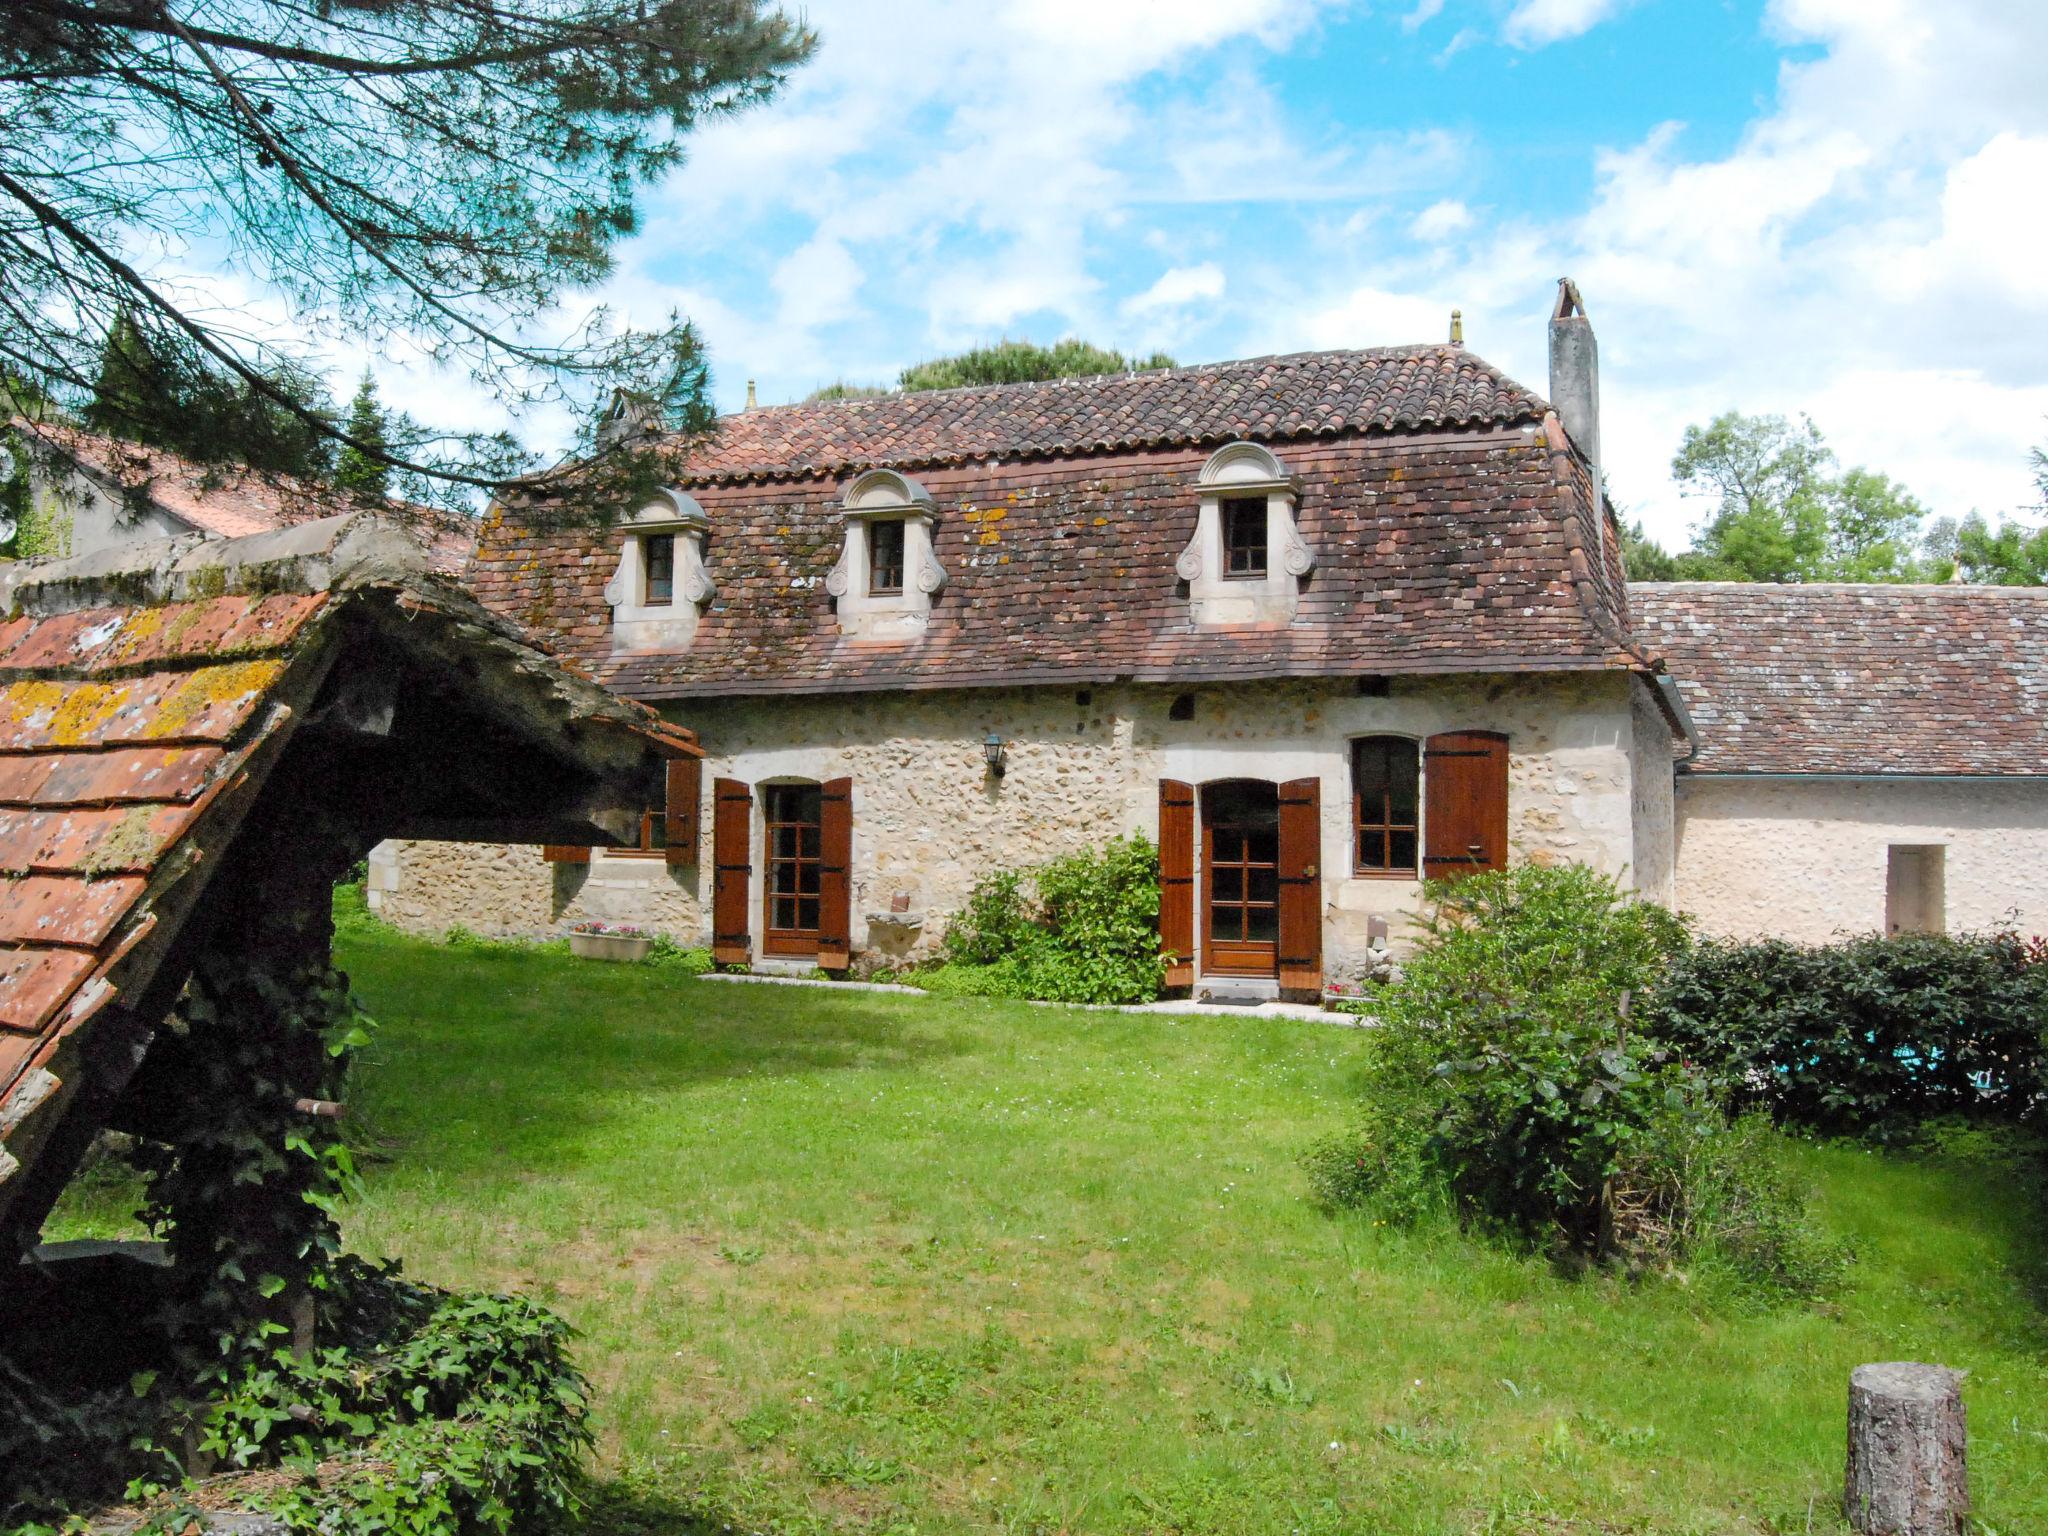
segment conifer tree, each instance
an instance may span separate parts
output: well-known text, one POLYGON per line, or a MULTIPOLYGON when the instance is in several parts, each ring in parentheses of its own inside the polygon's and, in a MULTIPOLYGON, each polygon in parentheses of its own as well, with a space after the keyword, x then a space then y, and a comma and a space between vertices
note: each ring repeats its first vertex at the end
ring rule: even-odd
POLYGON ((367 367, 351 402, 347 425, 347 440, 339 451, 334 479, 337 486, 364 501, 379 502, 388 499, 390 480, 390 450, 385 412, 378 399, 373 376, 367 367))

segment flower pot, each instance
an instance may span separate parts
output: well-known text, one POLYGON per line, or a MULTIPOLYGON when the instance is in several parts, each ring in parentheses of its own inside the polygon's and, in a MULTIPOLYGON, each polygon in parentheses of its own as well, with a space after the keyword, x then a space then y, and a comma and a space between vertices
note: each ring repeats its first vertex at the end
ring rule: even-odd
POLYGON ((572 932, 569 936, 571 954, 582 958, 616 962, 639 962, 647 959, 652 947, 652 937, 593 933, 572 932))

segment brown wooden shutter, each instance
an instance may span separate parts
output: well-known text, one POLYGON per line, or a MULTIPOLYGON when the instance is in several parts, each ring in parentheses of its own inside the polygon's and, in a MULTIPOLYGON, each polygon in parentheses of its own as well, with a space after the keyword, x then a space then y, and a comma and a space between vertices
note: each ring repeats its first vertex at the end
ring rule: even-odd
POLYGON ((745 964, 752 958, 748 922, 751 865, 750 838, 752 799, 749 787, 739 781, 721 778, 715 781, 713 841, 713 957, 720 964, 745 964))
POLYGON ((839 778, 820 785, 820 843, 819 966, 826 970, 844 970, 850 965, 852 816, 850 778, 839 778))
POLYGON ((1321 834, 1320 779, 1308 778, 1281 783, 1278 793, 1279 817, 1278 979, 1282 997, 1298 1001, 1318 1001, 1322 991, 1323 885, 1320 868, 1321 834))
POLYGON ((678 757, 668 761, 666 773, 665 834, 665 859, 670 866, 693 866, 699 862, 700 846, 701 761, 694 757, 678 757))
POLYGON ((1504 870, 1507 860, 1508 789, 1508 737, 1496 732, 1466 731, 1437 734, 1426 741, 1424 758, 1425 842, 1423 869, 1426 878, 1452 878, 1480 870, 1504 870))
POLYGON ((542 856, 547 862, 569 864, 588 864, 590 860, 590 848, 586 846, 570 845, 542 845, 542 856))
POLYGON ((1188 782, 1164 780, 1159 783, 1160 943, 1168 962, 1164 984, 1171 988, 1191 988, 1194 978, 1195 934, 1194 846, 1195 836, 1195 790, 1188 782))

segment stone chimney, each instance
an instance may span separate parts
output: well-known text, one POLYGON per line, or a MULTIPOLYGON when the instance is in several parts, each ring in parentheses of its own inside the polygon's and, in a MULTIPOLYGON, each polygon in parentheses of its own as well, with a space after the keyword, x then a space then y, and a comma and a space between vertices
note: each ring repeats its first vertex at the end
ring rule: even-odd
POLYGON ((1570 278, 1559 278, 1556 303, 1549 324, 1549 397, 1569 438, 1598 473, 1601 460, 1599 422, 1599 370, 1596 338, 1580 293, 1570 278))

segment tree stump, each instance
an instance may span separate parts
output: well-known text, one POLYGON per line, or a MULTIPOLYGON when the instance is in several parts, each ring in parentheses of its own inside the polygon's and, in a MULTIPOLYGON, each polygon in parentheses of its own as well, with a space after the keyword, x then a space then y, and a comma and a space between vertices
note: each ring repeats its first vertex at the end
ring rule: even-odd
POLYGON ((1966 1420, 1959 1389, 1964 1373, 1944 1367, 1917 1363, 1864 1364, 1851 1372, 1844 1515, 1855 1530, 1867 1536, 1963 1536, 1969 1507, 1966 1471, 1966 1420))

